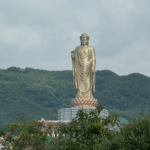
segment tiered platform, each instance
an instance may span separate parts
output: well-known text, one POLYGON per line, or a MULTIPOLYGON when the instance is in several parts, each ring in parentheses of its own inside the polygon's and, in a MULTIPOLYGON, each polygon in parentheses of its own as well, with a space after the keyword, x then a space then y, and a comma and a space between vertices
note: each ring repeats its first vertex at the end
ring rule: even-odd
POLYGON ((86 98, 75 98, 71 100, 71 103, 73 107, 70 108, 96 108, 96 107, 98 103, 97 99, 92 98, 88 98, 84 97, 86 98))
MULTIPOLYGON (((63 121, 72 120, 75 116, 76 118, 76 114, 79 109, 84 109, 85 112, 86 110, 87 114, 90 110, 95 109, 98 103, 97 99, 85 97, 86 98, 73 98, 71 101, 71 103, 72 107, 70 108, 63 108, 59 110, 58 111, 58 117, 57 119, 61 121, 63 121)), ((108 110, 104 109, 103 110, 100 115, 101 117, 105 118, 109 115, 108 110)))

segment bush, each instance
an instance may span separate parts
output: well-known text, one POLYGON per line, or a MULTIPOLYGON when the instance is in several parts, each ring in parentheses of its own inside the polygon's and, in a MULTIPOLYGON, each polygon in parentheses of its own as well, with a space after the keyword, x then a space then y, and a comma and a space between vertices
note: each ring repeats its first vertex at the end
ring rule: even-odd
POLYGON ((150 113, 149 115, 141 116, 136 117, 133 121, 129 121, 128 125, 124 126, 121 130, 120 133, 116 134, 114 138, 113 139, 111 147, 112 150, 149 150, 150 148, 150 113))

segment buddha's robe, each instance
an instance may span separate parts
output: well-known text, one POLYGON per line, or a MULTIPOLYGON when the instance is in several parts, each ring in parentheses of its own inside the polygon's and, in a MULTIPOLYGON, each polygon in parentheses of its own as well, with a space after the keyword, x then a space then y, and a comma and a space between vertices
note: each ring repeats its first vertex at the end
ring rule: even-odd
POLYGON ((95 57, 95 51, 93 47, 86 45, 88 46, 80 46, 76 47, 75 51, 73 51, 72 63, 73 67, 73 83, 74 89, 76 93, 76 97, 88 97, 93 98, 93 95, 95 91, 95 66, 96 62, 95 57))

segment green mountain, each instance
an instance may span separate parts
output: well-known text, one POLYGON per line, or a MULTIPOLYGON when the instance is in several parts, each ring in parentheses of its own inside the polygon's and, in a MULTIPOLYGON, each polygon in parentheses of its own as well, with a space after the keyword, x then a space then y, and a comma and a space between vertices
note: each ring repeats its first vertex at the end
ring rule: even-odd
MULTIPOLYGON (((0 69, 0 127, 1 127, 16 120, 17 117, 24 116, 28 120, 39 119, 43 118, 52 120, 57 118, 57 110, 60 108, 71 107, 70 103, 71 99, 75 97, 72 83, 73 79, 72 75, 72 71, 50 71, 28 68, 23 69, 12 67, 5 70, 0 69)), ((94 97, 98 99, 99 103, 104 107, 110 110, 111 113, 116 113, 125 118, 130 119, 137 115, 142 115, 150 112, 150 78, 138 73, 134 73, 127 76, 120 76, 112 72, 107 70, 101 71, 96 71, 96 92, 94 97)))

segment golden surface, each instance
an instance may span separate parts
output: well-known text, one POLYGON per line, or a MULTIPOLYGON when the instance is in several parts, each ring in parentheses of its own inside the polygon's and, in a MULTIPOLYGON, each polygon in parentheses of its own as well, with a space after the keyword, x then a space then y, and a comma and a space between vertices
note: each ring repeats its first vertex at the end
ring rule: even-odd
POLYGON ((81 46, 76 47, 74 51, 71 52, 72 61, 73 73, 73 86, 76 94, 76 98, 82 98, 84 97, 93 98, 93 96, 95 92, 95 68, 96 62, 95 55, 95 51, 93 47, 88 45, 89 41, 89 37, 87 34, 83 33, 80 37, 81 42, 81 46))
POLYGON ((98 103, 97 99, 91 98, 75 98, 71 100, 71 104, 74 106, 71 108, 95 108, 96 107, 98 103))
POLYGON ((74 106, 71 108, 95 108, 95 107, 98 103, 98 101, 97 100, 93 98, 93 96, 95 92, 95 70, 96 66, 95 51, 93 47, 88 45, 89 43, 89 36, 85 33, 84 33, 80 36, 81 46, 76 47, 74 51, 71 52, 72 61, 73 75, 73 84, 74 90, 76 94, 76 98, 74 99, 72 99, 71 104, 74 106))

